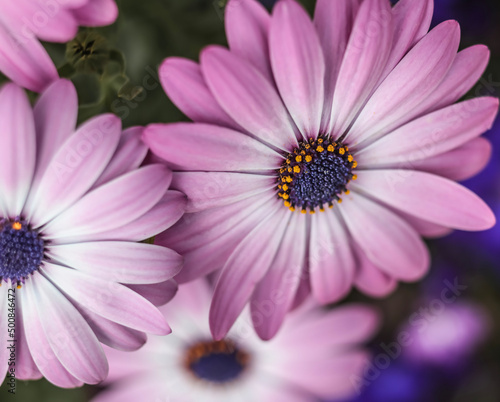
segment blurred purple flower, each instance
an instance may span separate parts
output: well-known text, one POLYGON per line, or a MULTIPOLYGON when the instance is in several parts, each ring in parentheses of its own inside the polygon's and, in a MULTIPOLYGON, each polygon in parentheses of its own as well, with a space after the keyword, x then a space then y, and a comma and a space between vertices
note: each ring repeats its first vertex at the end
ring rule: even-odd
POLYGON ((420 363, 428 363, 453 367, 463 367, 480 342, 485 340, 489 329, 489 323, 486 313, 479 306, 461 301, 446 306, 443 311, 426 321, 426 326, 410 325, 402 329, 409 333, 412 340, 411 344, 403 350, 405 356, 415 362, 420 363))

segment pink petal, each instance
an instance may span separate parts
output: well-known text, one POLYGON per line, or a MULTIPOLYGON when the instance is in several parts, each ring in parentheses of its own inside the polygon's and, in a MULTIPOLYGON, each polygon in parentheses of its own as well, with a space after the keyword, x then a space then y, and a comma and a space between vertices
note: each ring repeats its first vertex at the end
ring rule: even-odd
MULTIPOLYGON (((166 230, 178 221, 184 214, 187 201, 185 195, 177 191, 172 191, 168 190, 159 202, 147 212, 135 220, 123 226, 104 232, 95 233, 92 237, 96 240, 117 240, 140 241, 150 238, 166 230)), ((70 238, 65 238, 66 243, 76 242, 79 238, 70 238)))
POLYGON ((98 315, 109 320, 136 330, 159 335, 165 335, 171 332, 163 316, 156 307, 141 296, 125 286, 109 280, 105 280, 65 267, 45 262, 41 272, 73 299, 78 304, 98 315))
POLYGON ((324 97, 325 62, 320 42, 311 19, 300 5, 294 1, 285 0, 276 4, 273 11, 269 41, 271 57, 271 63, 278 89, 288 110, 304 137, 316 136, 319 132, 321 122, 324 97))
POLYGON ((267 273, 257 285, 251 299, 251 308, 253 324, 258 335, 264 340, 268 340, 274 337, 280 328, 293 302, 301 278, 306 252, 307 239, 306 216, 295 214, 290 220, 285 232, 281 245, 278 250, 274 261, 267 273))
POLYGON ((313 295, 319 303, 324 304, 336 302, 346 296, 351 289, 355 272, 356 264, 350 245, 351 240, 343 226, 340 216, 328 210, 316 214, 311 217, 311 231, 309 249, 309 270, 313 295))
POLYGON ((408 113, 434 91, 450 68, 457 52, 460 39, 459 24, 455 21, 446 21, 436 27, 428 34, 413 48, 408 53, 377 89, 361 112, 351 129, 347 137, 352 144, 360 143, 368 139, 371 141, 396 128, 407 121, 408 113))
POLYGON ((340 68, 358 9, 360 4, 360 0, 318 0, 316 4, 314 16, 314 22, 322 47, 326 65, 325 74, 325 99, 322 129, 326 131, 328 122, 330 118, 333 99, 333 95, 340 68))
MULTIPOLYGON (((108 364, 101 346, 92 330, 77 310, 65 296, 53 285, 40 274, 36 279, 32 276, 26 287, 33 288, 32 299, 36 304, 42 327, 48 342, 60 362, 69 373, 78 379, 89 384, 95 384, 101 382, 108 374, 108 364)), ((85 283, 80 283, 80 287, 86 288, 85 283)), ((40 268, 40 272, 44 272, 46 267, 40 268)), ((94 300, 97 293, 93 293, 94 300)), ((65 267, 61 270, 70 270, 65 267)))
POLYGON ((432 238, 438 238, 450 234, 453 230, 447 227, 441 226, 423 219, 421 219, 397 209, 389 207, 391 211, 395 213, 402 218, 408 223, 421 235, 425 237, 432 238))
POLYGON ((79 200, 71 207, 51 221, 44 229, 44 235, 51 240, 57 239, 59 243, 67 241, 66 237, 78 236, 81 241, 92 239, 93 234, 118 228, 131 222, 148 212, 164 195, 171 181, 171 174, 164 165, 149 165, 124 175, 108 183, 89 193, 79 200))
POLYGON ((484 169, 490 159, 492 152, 492 145, 486 138, 478 137, 451 151, 422 160, 413 162, 412 167, 416 170, 420 170, 442 176, 455 181, 461 181, 472 177, 484 169))
POLYGON ((344 202, 338 205, 340 211, 354 240, 366 254, 369 260, 386 273, 398 279, 409 281, 416 280, 422 277, 429 268, 429 252, 420 237, 410 225, 386 208, 356 193, 343 196, 344 202))
POLYGON ((67 80, 57 80, 46 89, 37 101, 34 107, 34 113, 37 147, 36 167, 32 185, 25 209, 29 213, 34 208, 33 204, 34 196, 37 192, 41 180, 50 162, 62 145, 74 132, 76 124, 78 111, 78 102, 76 90, 71 82, 67 80))
MULTIPOLYGON (((171 303, 167 304, 160 309, 167 317, 174 315, 182 318, 187 312, 190 317, 196 317, 207 321, 208 306, 207 302, 211 299, 213 291, 213 287, 205 277, 191 282, 188 284, 179 285, 179 291, 171 303)), ((201 326, 208 328, 208 323, 202 322, 204 323, 198 323, 200 328, 201 326)))
POLYGON ((173 57, 169 57, 161 65, 159 69, 159 75, 161 83, 167 95, 178 108, 194 122, 212 124, 241 131, 241 127, 221 108, 208 87, 202 74, 200 66, 191 60, 173 57))
POLYGON ((77 94, 74 86, 69 80, 61 79, 50 85, 43 93, 37 101, 34 107, 34 114, 37 139, 37 164, 35 176, 35 181, 40 180, 53 157, 64 143, 74 132, 77 120, 78 108, 78 103, 77 94))
MULTIPOLYGON (((26 329, 23 323, 23 309, 19 302, 16 311, 16 331, 15 333, 17 341, 16 350, 16 378, 24 380, 36 380, 42 378, 43 376, 33 359, 27 342, 26 333, 26 329)), ((4 288, 8 288, 5 285, 4 288)))
POLYGON ((308 265, 308 261, 304 261, 304 269, 301 275, 301 279, 296 292, 295 298, 290 310, 296 309, 303 305, 303 304, 308 298, 312 292, 311 290, 310 277, 309 269, 308 265))
POLYGON ((484 97, 471 99, 448 107, 424 116, 405 125, 385 136, 368 147, 356 152, 356 159, 363 168, 387 167, 412 168, 412 162, 432 157, 454 149, 470 141, 491 127, 498 110, 498 98, 484 97))
POLYGON ((11 83, 3 85, 0 90, 0 125, 3 131, 0 137, 0 149, 3 155, 0 159, 0 211, 12 219, 20 215, 28 195, 35 168, 36 148, 36 139, 33 113, 28 98, 22 89, 11 83))
MULTIPOLYGON (((259 218, 263 218, 268 214, 258 211, 257 213, 249 214, 231 230, 223 232, 221 236, 208 241, 208 236, 200 246, 183 254, 185 256, 184 267, 175 279, 180 283, 184 283, 200 277, 205 276, 214 271, 223 267, 229 257, 245 237, 259 222, 259 218), (212 252, 217 248, 217 253, 212 252)), ((213 233, 209 235, 212 237, 213 233)))
POLYGON ((276 178, 271 176, 238 173, 216 172, 175 172, 173 178, 171 187, 176 189, 187 195, 188 201, 186 212, 192 213, 207 209, 226 205, 265 192, 270 192, 276 189, 276 178))
POLYGON ((78 24, 71 11, 58 5, 53 8, 58 10, 56 12, 52 11, 48 14, 44 6, 38 2, 31 2, 37 4, 34 8, 34 13, 23 19, 25 23, 24 27, 30 32, 32 32, 39 38, 44 41, 64 43, 69 41, 75 37, 78 31, 78 24))
POLYGON ((161 306, 167 303, 173 299, 177 292, 178 286, 175 280, 168 280, 163 282, 154 284, 144 285, 126 285, 131 289, 149 301, 156 306, 161 306))
POLYGON ((274 170, 281 165, 282 156, 263 144, 242 133, 221 127, 197 123, 175 123, 171 124, 152 124, 147 127, 142 138, 155 154, 166 160, 168 165, 174 170, 227 171, 245 171, 274 170))
POLYGON ((134 284, 151 284, 166 281, 179 272, 182 265, 182 257, 175 252, 167 248, 149 244, 139 243, 106 241, 104 242, 90 242, 51 246, 48 255, 53 259, 64 265, 71 267, 90 275, 121 283, 134 284))
MULTIPOLYGON (((430 112, 438 110, 455 102, 470 90, 475 82, 479 79, 486 67, 489 57, 489 51, 484 45, 477 45, 468 48, 458 53, 455 58, 451 67, 443 79, 435 89, 411 109, 406 110, 405 115, 393 125, 395 127, 405 122, 409 122, 430 112)), ((388 129, 383 130, 388 132, 388 129)))
POLYGON ((275 340, 281 344, 291 347, 308 343, 308 348, 297 350, 295 356, 289 358, 298 358, 320 354, 326 350, 337 351, 342 351, 346 346, 364 342, 372 337, 380 325, 380 318, 378 313, 373 309, 360 304, 347 304, 328 311, 320 308, 315 308, 308 311, 297 311, 294 315, 300 315, 300 326, 294 326, 286 321, 283 330, 275 340), (314 342, 310 342, 311 337, 314 333, 314 342))
POLYGON ((265 275, 271 266, 280 246, 290 215, 290 211, 288 211, 277 200, 273 207, 268 211, 269 216, 258 225, 248 235, 236 248, 225 264, 214 291, 209 317, 212 334, 215 339, 220 340, 227 334, 251 296, 257 284, 265 275))
MULTIPOLYGON (((407 117, 409 121, 415 117, 430 111, 438 110, 455 102, 468 92, 479 79, 485 70, 489 60, 490 53, 487 47, 483 45, 475 45, 460 51, 456 56, 450 69, 438 87, 407 117)), ((476 92, 476 95, 481 94, 476 92)))
POLYGON ((96 335, 100 342, 115 349, 125 351, 135 351, 145 344, 147 340, 147 335, 143 332, 137 331, 108 320, 94 313, 78 304, 77 308, 81 314, 88 323, 92 330, 96 335))
POLYGON ((35 227, 39 227, 52 219, 74 203, 88 191, 104 170, 111 158, 119 141, 121 130, 121 122, 116 116, 109 114, 96 117, 83 124, 59 149, 51 161, 41 181, 37 192, 30 201, 34 208, 29 218, 35 227))
POLYGON ((272 209, 276 198, 272 195, 264 197, 258 195, 229 205, 192 214, 187 214, 171 229, 156 237, 155 242, 173 249, 179 252, 185 257, 184 268, 176 278, 179 283, 183 283, 205 275, 223 266, 227 259, 242 240, 264 219, 269 215, 269 210, 272 209), (212 252, 217 248, 217 253, 212 252))
POLYGON ((393 27, 390 3, 385 0, 366 0, 361 3, 340 69, 334 93, 329 131, 339 138, 350 124, 374 89, 386 64, 392 44, 393 27))
POLYGON ((491 228, 495 223, 495 216, 488 206, 476 195, 464 187, 450 180, 429 173, 405 170, 378 170, 374 171, 363 171, 356 183, 352 183, 352 188, 359 192, 365 193, 391 206, 413 215, 419 218, 424 219, 442 226, 465 230, 485 230, 491 228))
MULTIPOLYGON (((144 399, 145 395, 153 401, 161 401, 167 392, 162 391, 164 387, 159 387, 158 379, 150 376, 143 375, 141 376, 134 376, 133 378, 121 383, 119 387, 109 387, 95 396, 92 400, 92 402, 135 402, 144 399)), ((167 393, 169 399, 173 402, 178 402, 171 398, 170 393, 167 393)))
POLYGON ((118 15, 118 9, 115 0, 88 0, 86 4, 80 8, 72 10, 73 14, 80 25, 92 27, 112 24, 116 19, 118 15))
POLYGON ((356 273, 355 284, 358 289, 365 294, 371 297, 378 298, 382 298, 387 296, 395 290, 397 286, 397 281, 389 275, 383 272, 370 261, 359 247, 357 247, 356 254, 358 262, 358 270, 356 273))
MULTIPOLYGON (((343 400, 353 396, 359 391, 359 386, 352 379, 363 378, 363 370, 370 364, 369 354, 363 351, 354 350, 352 351, 347 351, 341 354, 327 358, 324 354, 322 356, 307 360, 290 362, 282 367, 280 372, 286 381, 319 397, 318 399, 324 400, 333 398, 343 400), (289 370, 293 363, 294 370, 289 370)), ((301 347, 300 343, 297 348, 301 347)))
POLYGON ((144 160, 148 151, 146 144, 142 141, 141 137, 143 132, 143 127, 132 127, 123 131, 120 141, 113 157, 101 176, 92 187, 95 188, 112 180, 122 175, 132 171, 138 168, 144 160))
POLYGON ((293 124, 283 103, 272 84, 254 67, 243 59, 236 56, 227 49, 217 46, 212 46, 205 49, 201 55, 201 63, 202 71, 209 87, 220 105, 234 120, 252 134, 256 139, 264 141, 281 149, 286 150, 293 146, 297 145, 293 124))
MULTIPOLYGON (((53 348, 45 332, 37 306, 40 302, 37 297, 33 288, 33 283, 38 280, 45 280, 37 273, 30 278, 30 282, 19 295, 19 300, 22 311, 23 326, 25 330, 25 336, 32 357, 38 369, 47 380, 59 387, 68 388, 72 388, 82 386, 83 382, 71 375, 61 363, 54 351, 59 350, 62 346, 66 346, 73 340, 68 333, 68 327, 58 334, 64 344, 53 348)), ((47 319, 47 315, 43 314, 43 319, 47 319)), ((69 330, 77 329, 74 327, 69 330)))
POLYGON ((225 28, 228 42, 232 53, 248 61, 254 66, 272 82, 273 78, 270 64, 269 53, 268 38, 270 22, 270 16, 264 7, 257 0, 230 0, 226 6, 225 23, 225 28))
POLYGON ((434 5, 432 0, 423 0, 419 1, 409 0, 401 0, 396 3, 392 10, 394 25, 394 40, 390 54, 382 77, 386 77, 399 62, 408 51, 428 32, 432 18, 434 5))
POLYGON ((40 92, 49 84, 58 78, 57 70, 49 56, 37 39, 30 35, 14 35, 4 26, 0 22, 0 41, 2 45, 0 48, 0 71, 17 84, 36 92, 40 92))

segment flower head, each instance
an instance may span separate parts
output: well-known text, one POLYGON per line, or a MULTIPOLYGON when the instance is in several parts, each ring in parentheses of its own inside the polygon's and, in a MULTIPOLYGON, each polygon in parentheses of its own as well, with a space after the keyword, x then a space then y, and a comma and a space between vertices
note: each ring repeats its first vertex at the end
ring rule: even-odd
POLYGON ((214 341, 211 337, 207 321, 211 289, 203 279, 181 286, 173 301, 161 308, 175 329, 169 337, 152 336, 144 347, 137 351, 129 353, 122 353, 106 348, 106 352, 110 363, 109 388, 95 398, 92 402, 135 401, 139 396, 148 400, 223 402, 236 401, 309 401, 318 398, 336 398, 350 396, 356 391, 356 380, 368 362, 368 354, 357 345, 373 335, 379 321, 373 310, 361 305, 347 305, 328 312, 320 310, 308 303, 290 314, 279 334, 271 342, 263 342, 253 333, 248 315, 243 315, 225 340, 214 341))
POLYGON ((120 121, 116 116, 108 114, 95 117, 75 129, 77 114, 77 98, 75 89, 69 81, 61 80, 50 85, 32 109, 25 93, 14 84, 6 84, 0 90, 0 119, 3 131, 0 140, 0 306, 2 312, 0 350, 1 365, 0 378, 5 379, 8 357, 14 355, 17 379, 36 379, 43 376, 60 387, 72 387, 87 383, 98 383, 106 377, 108 367, 101 343, 123 350, 135 350, 146 342, 146 333, 165 334, 171 332, 164 318, 155 306, 166 302, 175 294, 176 285, 171 279, 181 269, 182 259, 176 252, 159 246, 137 242, 151 237, 169 227, 183 214, 186 197, 175 191, 168 191, 172 174, 160 163, 141 166, 148 150, 140 139, 142 128, 136 127, 122 131, 120 121), (13 350, 6 349, 12 342, 15 346, 13 350))
POLYGON ((175 169, 173 187, 188 194, 188 213, 175 227, 158 238, 158 242, 184 253, 187 264, 177 280, 184 282, 222 268, 212 301, 211 324, 214 336, 221 340, 249 300, 253 306, 279 295, 281 302, 263 322, 255 325, 261 338, 272 338, 287 312, 311 292, 320 303, 338 302, 354 286, 372 296, 384 296, 394 289, 398 280, 413 281, 423 277, 429 266, 429 255, 420 235, 441 236, 453 229, 480 230, 491 227, 496 219, 487 205, 473 193, 454 182, 476 174, 485 164, 492 150, 488 141, 477 137, 490 127, 499 107, 497 98, 476 98, 453 104, 471 88, 484 70, 490 54, 485 46, 473 46, 457 53, 460 34, 456 21, 446 21, 427 33, 432 15, 433 1, 400 0, 392 9, 389 0, 317 0, 314 22, 295 0, 279 0, 270 16, 255 0, 233 0, 227 4, 226 29, 230 49, 212 45, 202 51, 200 64, 177 58, 167 59, 160 68, 160 78, 168 95, 195 123, 155 124, 148 127, 143 137, 153 151, 175 169))
POLYGON ((63 1, 41 0, 21 0, 14 2, 10 0, 0 0, 0 7, 2 11, 0 15, 0 71, 19 85, 36 92, 40 92, 52 82, 58 78, 57 70, 39 40, 64 43, 74 38, 80 25, 91 27, 112 24, 117 19, 118 9, 114 0, 67 0, 63 1))

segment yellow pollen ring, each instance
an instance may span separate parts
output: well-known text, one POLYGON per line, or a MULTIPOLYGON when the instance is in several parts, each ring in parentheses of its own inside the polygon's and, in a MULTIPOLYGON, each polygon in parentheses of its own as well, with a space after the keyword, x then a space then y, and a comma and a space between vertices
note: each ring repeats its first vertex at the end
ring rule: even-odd
POLYGON ((300 173, 300 167, 298 166, 294 166, 293 171, 296 173, 300 173))
POLYGON ((334 152, 335 148, 334 146, 330 144, 327 148, 328 151, 330 152, 334 152))
POLYGON ((296 161, 296 162, 300 163, 302 161, 302 157, 303 156, 299 155, 298 156, 297 155, 295 159, 296 161))
POLYGON ((308 155, 305 157, 305 161, 307 162, 311 162, 312 160, 312 156, 308 155))
POLYGON ((19 222, 15 222, 12 224, 12 228, 15 230, 17 230, 17 231, 22 229, 22 224, 19 222))
POLYGON ((323 153, 324 149, 322 146, 318 146, 316 149, 316 151, 321 153, 322 151, 323 153))

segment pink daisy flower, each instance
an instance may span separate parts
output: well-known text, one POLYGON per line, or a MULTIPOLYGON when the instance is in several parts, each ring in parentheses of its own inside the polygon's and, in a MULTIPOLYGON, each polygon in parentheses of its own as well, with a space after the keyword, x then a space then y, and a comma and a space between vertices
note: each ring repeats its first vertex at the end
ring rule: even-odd
POLYGON ((167 59, 159 69, 165 92, 194 123, 154 124, 146 128, 144 138, 147 144, 175 170, 172 187, 188 194, 188 214, 173 228, 157 238, 159 243, 181 252, 187 261, 178 281, 185 282, 222 268, 214 294, 210 316, 211 327, 216 340, 224 336, 249 300, 253 309, 264 301, 280 299, 264 322, 255 323, 258 334, 265 340, 274 336, 286 313, 310 293, 321 303, 337 302, 355 286, 371 296, 384 296, 395 288, 397 281, 414 281, 424 276, 429 266, 429 254, 421 236, 441 236, 451 229, 482 230, 494 226, 495 218, 488 206, 472 192, 456 183, 482 170, 492 151, 488 141, 477 137, 491 126, 498 109, 498 100, 487 96, 453 104, 470 89, 484 71, 490 53, 484 45, 473 46, 457 53, 460 36, 458 22, 446 21, 427 33, 432 16, 433 1, 400 0, 392 9, 388 0, 318 0, 313 22, 297 1, 279 0, 270 16, 256 0, 233 0, 227 5, 226 28, 230 49, 211 45, 201 53, 201 64, 178 58, 167 59))
POLYGON ((167 191, 172 175, 162 163, 140 167, 148 149, 140 140, 142 128, 136 127, 121 131, 121 121, 111 113, 93 118, 75 129, 77 114, 77 94, 70 81, 60 80, 49 86, 32 109, 25 92, 14 84, 6 84, 0 90, 0 118, 3 130, 0 141, 3 156, 0 160, 0 315, 0 378, 4 381, 11 358, 15 361, 15 378, 20 379, 37 379, 43 376, 59 387, 73 387, 88 383, 96 384, 106 378, 108 367, 101 343, 123 350, 135 350, 146 342, 146 333, 167 334, 171 331, 164 318, 155 306, 166 302, 176 293, 176 284, 170 280, 181 269, 182 259, 176 252, 163 247, 135 242, 154 236, 177 221, 184 211, 186 197, 177 191, 167 191))
POLYGON ((181 286, 173 301, 161 309, 175 330, 169 337, 152 336, 144 347, 135 352, 125 353, 106 348, 110 366, 110 373, 107 382, 109 388, 95 398, 93 402, 130 402, 139 400, 182 402, 231 402, 260 401, 265 402, 286 401, 294 402, 333 398, 348 397, 355 392, 356 380, 369 362, 368 354, 357 345, 373 335, 378 325, 378 318, 374 311, 361 305, 346 305, 329 312, 313 308, 313 304, 307 303, 289 315, 278 335, 271 342, 263 342, 252 331, 249 316, 243 315, 225 339, 217 342, 212 339, 207 321, 211 290, 203 279, 181 286))
POLYGON ((52 61, 39 40, 64 43, 69 41, 75 37, 79 26, 87 26, 91 27, 109 25, 117 19, 118 9, 114 0, 20 0, 16 1, 8 0, 0 0, 0 64, 0 71, 17 84, 36 92, 40 92, 49 84, 58 78, 57 71, 52 61))

